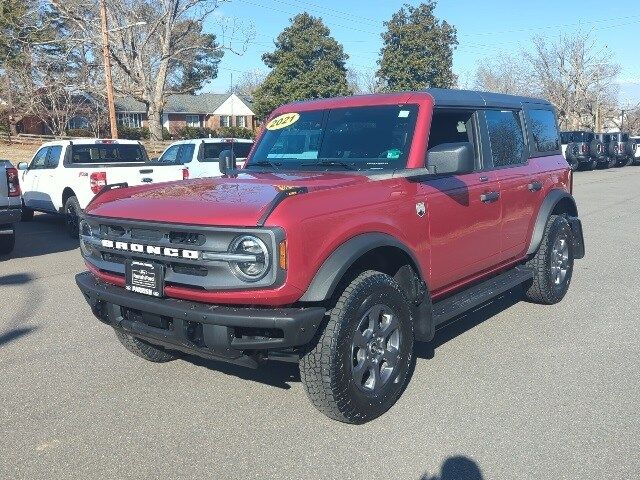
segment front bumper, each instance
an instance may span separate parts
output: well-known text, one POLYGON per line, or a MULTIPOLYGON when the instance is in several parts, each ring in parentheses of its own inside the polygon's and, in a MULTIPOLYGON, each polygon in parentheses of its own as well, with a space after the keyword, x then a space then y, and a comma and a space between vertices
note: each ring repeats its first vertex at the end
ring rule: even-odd
POLYGON ((10 207, 8 208, 4 207, 0 207, 0 225, 10 224, 19 222, 21 218, 21 207, 20 206, 16 207, 10 207))
POLYGON ((281 350, 306 345, 312 340, 327 310, 321 307, 297 308, 260 308, 219 306, 169 298, 158 299, 131 292, 99 281, 89 271, 76 275, 76 282, 96 317, 103 322, 153 344, 207 358, 211 358, 255 367, 255 353, 259 351, 281 350))

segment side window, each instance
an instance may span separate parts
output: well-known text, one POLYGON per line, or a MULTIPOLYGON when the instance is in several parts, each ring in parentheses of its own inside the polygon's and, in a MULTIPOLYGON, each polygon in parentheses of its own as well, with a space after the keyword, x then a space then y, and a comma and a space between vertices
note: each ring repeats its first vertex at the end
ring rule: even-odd
MULTIPOLYGON (((474 120, 475 110, 451 109, 436 109, 433 113, 428 142, 428 150, 443 144, 470 143, 474 151, 477 152, 476 147, 477 143, 474 132, 474 120)), ((476 152, 476 168, 480 167, 478 156, 476 152)))
POLYGON ((511 165, 523 164, 525 160, 525 146, 521 124, 518 112, 510 110, 486 110, 486 117, 494 167, 498 168, 511 165))
POLYGON ((203 149, 201 158, 200 162, 218 162, 220 153, 225 149, 224 144, 218 143, 204 143, 201 148, 203 149))
POLYGON ((176 164, 180 148, 181 145, 173 145, 168 148, 157 160, 158 163, 169 164, 176 164))
POLYGON ((547 152, 557 152, 560 148, 559 138, 555 116, 551 110, 538 110, 530 110, 527 112, 534 145, 536 152, 542 153, 547 152))
POLYGON ((36 154, 31 162, 29 169, 42 169, 46 168, 47 156, 48 155, 49 147, 42 147, 36 154))
POLYGON ((191 162, 195 148, 195 144, 182 144, 177 156, 177 164, 185 164, 191 162))
POLYGON ((57 168, 60 158, 62 151, 62 146, 57 145, 49 147, 49 149, 46 164, 46 168, 51 169, 57 168))

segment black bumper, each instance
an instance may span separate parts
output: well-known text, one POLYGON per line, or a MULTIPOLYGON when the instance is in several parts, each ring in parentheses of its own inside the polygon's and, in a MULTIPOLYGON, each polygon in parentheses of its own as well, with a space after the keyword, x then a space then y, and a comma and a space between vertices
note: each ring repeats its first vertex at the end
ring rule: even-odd
POLYGON ((298 308, 260 308, 220 306, 167 298, 161 299, 146 296, 98 281, 89 271, 76 275, 76 282, 96 317, 103 322, 154 344, 207 358, 212 358, 255 367, 252 355, 258 351, 280 350, 306 345, 312 340, 325 314, 325 309, 320 307, 298 308))
POLYGON ((14 208, 12 207, 8 208, 4 207, 0 207, 0 225, 11 224, 20 222, 21 216, 21 207, 14 208))

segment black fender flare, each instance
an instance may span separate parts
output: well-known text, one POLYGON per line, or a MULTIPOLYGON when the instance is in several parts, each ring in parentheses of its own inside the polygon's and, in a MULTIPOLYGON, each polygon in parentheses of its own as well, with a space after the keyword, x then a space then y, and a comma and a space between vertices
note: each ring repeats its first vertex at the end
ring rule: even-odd
POLYGON ((338 283, 351 266, 362 256, 373 249, 381 247, 394 247, 398 248, 408 255, 412 260, 419 276, 423 278, 419 264, 413 252, 405 245, 391 235, 380 233, 364 233, 356 236, 342 244, 323 262, 300 301, 305 302, 317 302, 327 300, 332 296, 338 283))
POLYGON ((569 216, 578 217, 578 213, 576 203, 572 195, 565 191, 557 189, 552 189, 547 195, 543 201, 538 213, 529 246, 527 251, 527 255, 532 255, 537 251, 542 239, 547 221, 556 206, 562 201, 568 201, 570 204, 569 216))

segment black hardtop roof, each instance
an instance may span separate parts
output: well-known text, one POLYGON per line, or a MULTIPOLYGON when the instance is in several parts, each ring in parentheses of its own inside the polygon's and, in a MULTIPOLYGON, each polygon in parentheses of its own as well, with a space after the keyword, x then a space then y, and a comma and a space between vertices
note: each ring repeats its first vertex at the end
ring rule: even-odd
POLYGON ((433 88, 424 90, 431 95, 434 100, 436 106, 484 107, 511 108, 521 108, 526 104, 539 106, 553 109, 552 104, 544 99, 488 92, 465 90, 433 88))

